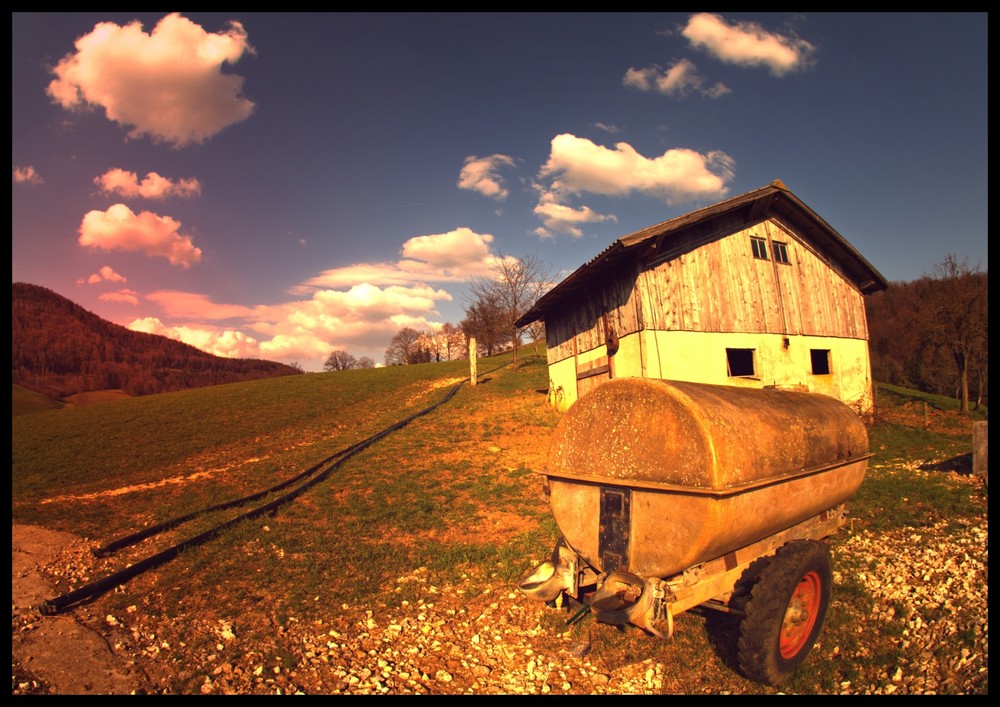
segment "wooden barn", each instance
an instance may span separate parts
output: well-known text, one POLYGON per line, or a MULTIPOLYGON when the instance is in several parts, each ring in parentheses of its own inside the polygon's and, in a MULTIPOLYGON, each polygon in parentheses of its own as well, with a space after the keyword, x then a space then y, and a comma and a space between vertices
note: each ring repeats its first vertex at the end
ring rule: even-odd
POLYGON ((619 238, 547 293, 518 322, 519 327, 543 319, 547 336, 550 404, 563 412, 588 390, 613 377, 642 377, 759 388, 772 387, 816 392, 836 397, 866 416, 874 409, 864 296, 886 288, 888 282, 858 251, 778 180, 769 185, 619 238))

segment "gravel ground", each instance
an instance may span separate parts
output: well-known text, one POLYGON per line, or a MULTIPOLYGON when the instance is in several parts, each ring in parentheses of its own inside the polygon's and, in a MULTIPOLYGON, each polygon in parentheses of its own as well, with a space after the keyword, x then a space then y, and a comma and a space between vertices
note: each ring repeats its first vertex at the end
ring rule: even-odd
MULTIPOLYGON (((56 617, 42 617, 24 596, 18 597, 18 582, 36 577, 81 585, 94 563, 85 542, 51 547, 49 557, 38 550, 27 567, 15 571, 12 619, 12 694, 131 693, 278 694, 675 694, 696 691, 672 677, 678 670, 655 657, 610 662, 595 650, 619 628, 594 623, 588 633, 554 630, 565 626, 563 618, 552 620, 553 609, 527 599, 507 584, 470 577, 455 585, 436 586, 422 567, 396 579, 398 593, 414 598, 393 608, 341 606, 324 614, 328 619, 290 620, 275 628, 269 646, 247 640, 238 624, 185 615, 158 624, 134 606, 119 616, 97 616, 87 605, 71 611, 75 623, 106 639, 107 655, 88 658, 72 643, 80 637, 51 628, 56 617), (66 662, 75 663, 72 672, 105 677, 82 685, 67 682, 66 662)), ((978 524, 963 526, 942 524, 876 536, 847 529, 835 553, 846 553, 866 568, 856 576, 875 601, 876 611, 858 633, 902 630, 900 660, 864 684, 840 683, 838 694, 988 694, 988 519, 984 516, 978 524)), ((834 646, 813 651, 846 661, 870 661, 863 639, 853 654, 834 646)), ((697 692, 730 692, 711 687, 711 666, 706 666, 707 686, 697 692)), ((836 572, 834 589, 845 579, 836 572)))
MULTIPOLYGON (((840 552, 852 554, 873 569, 859 573, 858 577, 875 601, 874 613, 864 631, 875 632, 903 622, 901 659, 898 665, 888 666, 880 682, 867 685, 841 685, 843 694, 964 694, 971 686, 988 687, 988 520, 983 518, 982 523, 957 530, 944 521, 924 529, 905 529, 875 537, 866 532, 850 535, 840 552), (953 648, 961 635, 963 645, 971 638, 971 647, 953 648), (905 660, 905 656, 918 654, 917 660, 905 660)), ((859 659, 866 658, 863 647, 859 659)), ((835 573, 835 583, 842 580, 835 573)))

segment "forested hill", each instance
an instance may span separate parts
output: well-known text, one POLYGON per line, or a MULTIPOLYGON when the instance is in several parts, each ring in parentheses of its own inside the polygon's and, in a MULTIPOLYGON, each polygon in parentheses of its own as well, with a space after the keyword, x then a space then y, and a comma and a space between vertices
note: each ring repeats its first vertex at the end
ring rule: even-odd
POLYGON ((144 395, 233 382, 298 374, 303 372, 296 367, 259 359, 235 359, 216 356, 167 337, 133 331, 103 319, 47 288, 25 283, 12 283, 12 383, 58 399, 86 391, 120 389, 131 395, 144 395))

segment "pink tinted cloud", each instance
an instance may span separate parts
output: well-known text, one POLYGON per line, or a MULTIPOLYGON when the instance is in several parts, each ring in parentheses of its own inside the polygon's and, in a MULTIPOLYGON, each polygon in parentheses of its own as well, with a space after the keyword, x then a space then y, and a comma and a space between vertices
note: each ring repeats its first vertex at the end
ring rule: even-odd
POLYGON ((363 284, 386 285, 410 285, 425 282, 462 282, 491 273, 495 255, 490 252, 490 245, 494 239, 494 235, 478 233, 467 227, 459 227, 449 232, 411 237, 404 243, 401 250, 404 258, 393 263, 364 263, 326 270, 306 282, 295 291, 304 292, 314 287, 327 288, 340 288, 363 284))
POLYGON ((99 295, 99 300, 107 302, 118 302, 136 305, 140 302, 138 293, 130 289, 124 289, 114 292, 107 292, 99 295))
POLYGON ((164 257, 172 264, 187 268, 201 260, 202 251, 193 245, 191 237, 180 233, 181 223, 168 216, 162 216, 146 211, 136 214, 123 204, 114 204, 105 211, 93 210, 85 215, 80 225, 78 242, 82 245, 109 251, 118 250, 143 253, 148 256, 164 257))
POLYGON ((499 174, 500 168, 516 166, 512 157, 500 154, 496 154, 485 157, 468 156, 460 172, 458 184, 459 188, 474 191, 499 201, 505 200, 509 193, 505 185, 505 181, 499 174))
POLYGON ((248 118, 254 110, 254 103, 242 95, 244 78, 221 70, 225 64, 233 65, 246 53, 253 54, 254 50, 241 23, 232 20, 224 31, 212 34, 177 12, 161 19, 148 35, 137 20, 122 26, 109 22, 98 23, 92 31, 76 40, 75 51, 66 55, 52 70, 56 77, 48 85, 47 92, 53 102, 67 109, 95 106, 103 108, 108 119, 129 128, 129 137, 136 138, 147 135, 179 147, 203 142, 225 128, 248 118))
POLYGON ((136 173, 117 168, 113 168, 93 180, 104 194, 116 194, 126 197, 140 197, 150 199, 162 199, 173 196, 182 197, 190 197, 200 195, 202 187, 196 178, 184 178, 174 181, 164 177, 155 172, 149 172, 140 183, 136 173))
MULTIPOLYGON (((114 282, 126 282, 126 278, 115 271, 109 266, 103 266, 97 273, 93 273, 85 280, 86 284, 96 284, 103 281, 114 282)), ((81 278, 77 284, 83 284, 85 279, 81 278)))
POLYGON ((19 184, 26 184, 35 185, 42 184, 43 180, 34 167, 30 165, 23 167, 14 167, 12 174, 12 182, 19 184))
POLYGON ((153 292, 144 298, 161 306, 164 320, 157 317, 138 319, 128 325, 130 329, 169 336, 217 355, 264 358, 304 364, 308 370, 322 370, 322 363, 333 348, 343 348, 380 359, 386 343, 401 327, 408 326, 420 330, 431 330, 440 325, 432 319, 438 316, 436 302, 453 299, 448 292, 421 284, 379 287, 368 284, 357 284, 344 291, 326 289, 314 292, 310 298, 273 305, 247 306, 217 303, 204 294, 164 290, 153 292), (229 319, 229 328, 219 327, 211 323, 229 319), (254 332, 254 337, 239 331, 254 332))
POLYGON ((217 320, 252 317, 257 312, 257 308, 240 305, 225 304, 213 302, 208 295, 197 293, 167 290, 160 290, 148 294, 145 298, 158 304, 166 315, 172 318, 176 318, 200 320, 217 320))

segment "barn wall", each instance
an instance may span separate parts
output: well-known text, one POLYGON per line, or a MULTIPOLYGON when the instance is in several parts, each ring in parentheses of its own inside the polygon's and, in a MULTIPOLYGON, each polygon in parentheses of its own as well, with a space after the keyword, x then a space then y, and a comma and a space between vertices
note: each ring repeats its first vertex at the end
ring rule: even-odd
POLYGON ((770 219, 727 236, 705 242, 704 234, 670 243, 674 250, 641 269, 624 268, 595 282, 593 287, 569 306, 546 312, 551 404, 563 410, 593 386, 610 377, 648 377, 754 387, 775 386, 808 390, 834 396, 868 413, 872 407, 868 334, 863 296, 836 268, 780 223, 770 219), (754 349, 758 376, 729 377, 727 367, 726 348, 754 349), (811 371, 810 349, 830 350, 830 374, 814 375, 811 371), (605 338, 604 316, 619 337, 619 350, 609 361, 605 338), (767 239, 769 259, 753 258, 750 235, 767 239), (772 242, 786 243, 789 263, 774 262, 772 242), (608 369, 607 375, 591 375, 602 366, 608 369))
MULTIPOLYGON (((869 353, 866 341, 828 337, 789 336, 763 334, 645 331, 623 338, 614 360, 615 377, 643 377, 755 388, 772 387, 821 393, 841 400, 865 416, 873 411, 869 353), (755 363, 755 376, 729 376, 726 348, 752 349, 755 363), (811 353, 812 349, 829 352, 829 374, 813 374, 811 353)), ((584 392, 578 392, 577 368, 570 358, 550 365, 550 402, 561 411, 565 411, 584 392)))
POLYGON ((589 353, 605 344, 604 316, 619 337, 639 331, 641 327, 634 286, 636 274, 634 265, 630 265, 604 277, 569 306, 554 309, 546 313, 545 320, 549 364, 569 358, 582 356, 584 361, 598 355, 589 353))
POLYGON ((640 273, 640 289, 649 328, 672 331, 730 332, 799 334, 868 339, 863 295, 847 280, 825 262, 810 248, 776 221, 769 220, 647 268, 640 273), (749 244, 752 235, 767 239, 769 252, 774 241, 786 242, 790 262, 785 264, 754 258, 749 244))
POLYGON ((647 377, 756 388, 773 387, 820 393, 839 399, 864 414, 870 413, 873 407, 868 346, 865 341, 827 337, 787 336, 764 334, 709 334, 693 332, 650 332, 648 349, 657 361, 648 368, 658 374, 647 377), (754 350, 755 375, 736 377, 728 376, 726 348, 754 350), (815 375, 812 371, 812 350, 829 352, 829 373, 815 375))

